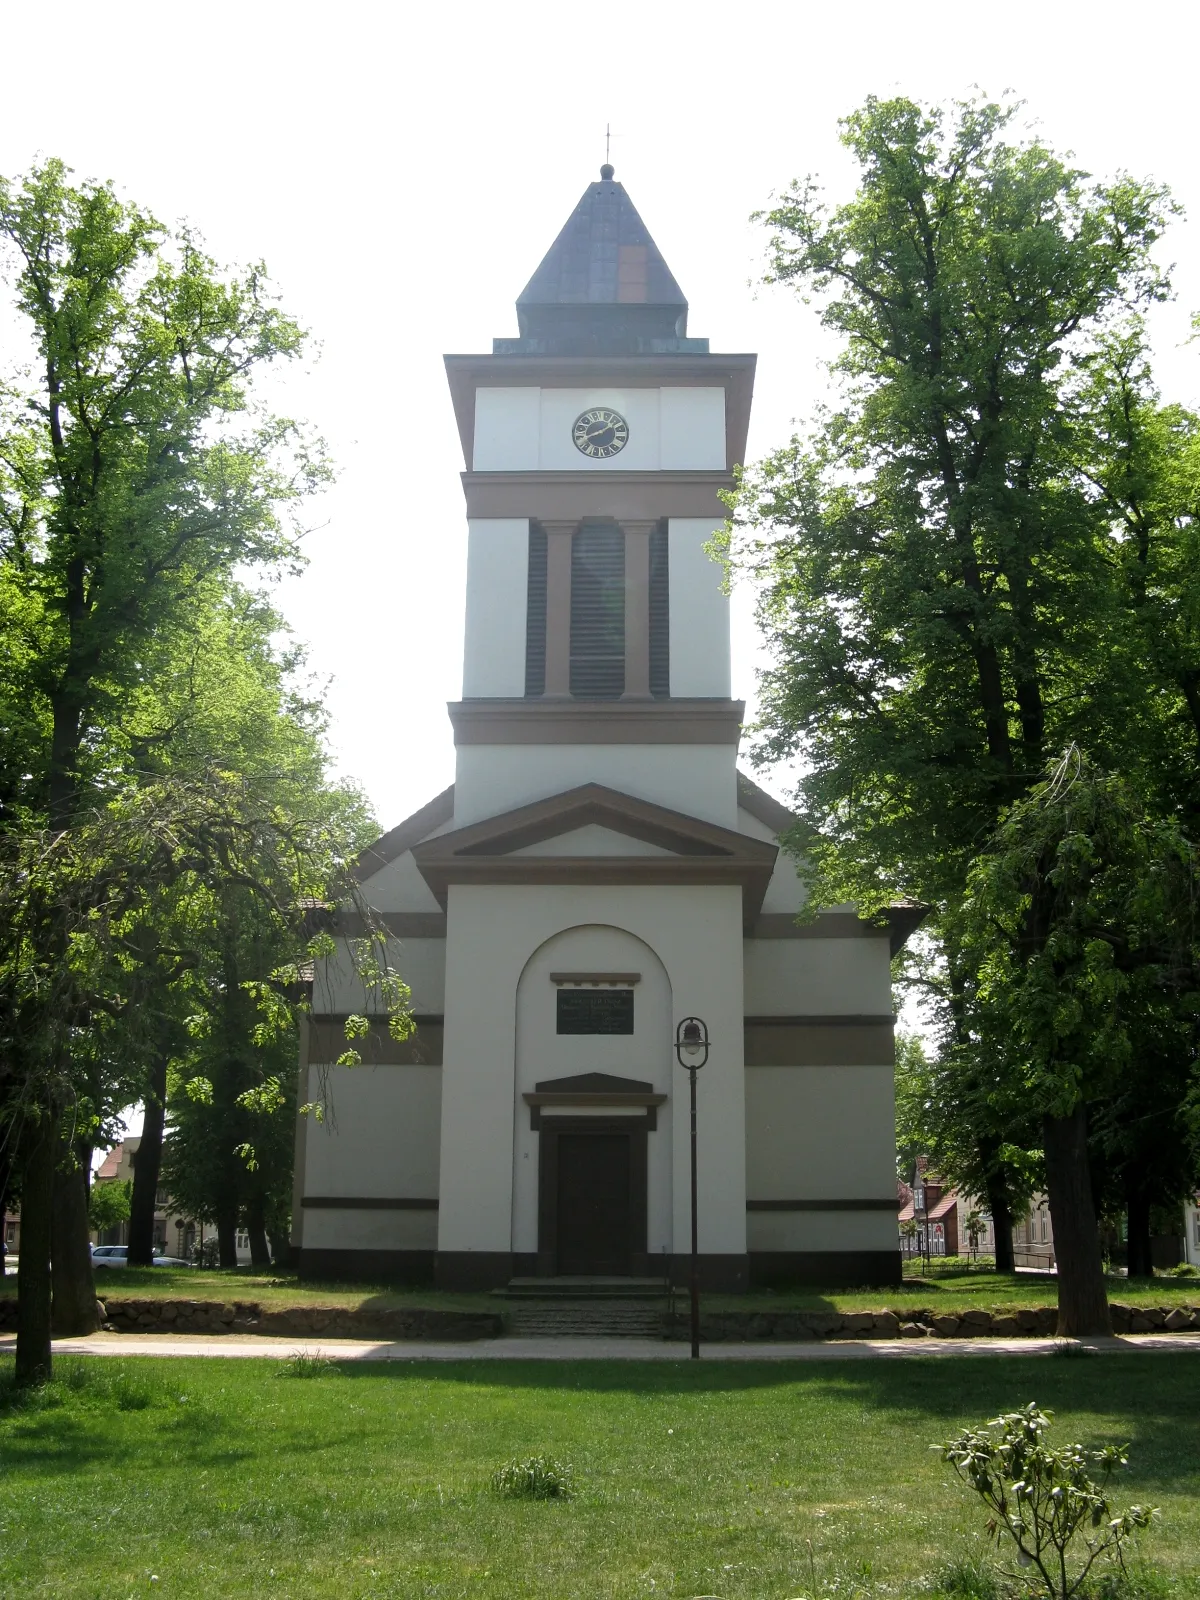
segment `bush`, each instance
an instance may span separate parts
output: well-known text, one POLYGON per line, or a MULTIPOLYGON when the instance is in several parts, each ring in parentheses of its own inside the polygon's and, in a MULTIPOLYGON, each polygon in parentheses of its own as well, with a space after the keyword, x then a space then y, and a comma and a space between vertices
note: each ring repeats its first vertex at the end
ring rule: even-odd
POLYGON ((490 1484, 493 1492, 505 1498, 534 1500, 563 1499, 571 1498, 575 1492, 572 1468, 550 1456, 542 1454, 520 1460, 514 1459, 497 1468, 491 1476, 490 1484))
POLYGON ((1167 1275, 1173 1278, 1186 1279, 1200 1278, 1200 1269, 1191 1263, 1181 1261, 1167 1270, 1167 1275))
POLYGON ((1128 1463, 1124 1447, 1111 1446, 1091 1451, 1076 1443, 1054 1450, 1043 1441, 1053 1415, 1031 1403, 1020 1410, 994 1419, 985 1430, 967 1430, 938 1448, 960 1477, 980 1495, 989 1511, 988 1534, 999 1545, 1007 1538, 1014 1542, 1019 1572, 1005 1574, 1020 1579, 1052 1600, 1074 1600, 1098 1560, 1113 1561, 1124 1579, 1123 1545, 1136 1530, 1147 1528, 1158 1510, 1135 1505, 1114 1516, 1107 1492, 1110 1479, 1128 1463), (1089 1475, 1089 1469, 1099 1471, 1099 1483, 1089 1475))

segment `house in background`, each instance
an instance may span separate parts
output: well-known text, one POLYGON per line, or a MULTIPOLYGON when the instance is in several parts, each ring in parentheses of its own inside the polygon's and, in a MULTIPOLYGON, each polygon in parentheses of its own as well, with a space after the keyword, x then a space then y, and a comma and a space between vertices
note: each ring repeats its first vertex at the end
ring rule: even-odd
POLYGON ((1013 1250, 1015 1267, 1042 1270, 1053 1270, 1056 1264, 1053 1229, 1047 1197, 1039 1193, 1032 1197, 1028 1213, 1013 1225, 1013 1250))
MULTIPOLYGON (((156 1193, 153 1246, 156 1253, 190 1260, 194 1246, 202 1239, 203 1227, 174 1208, 165 1189, 160 1185, 156 1193)), ((131 1135, 108 1152, 93 1175, 93 1184, 132 1181, 136 1154, 141 1142, 140 1137, 131 1135)), ((128 1221, 100 1232, 92 1230, 92 1243, 112 1245, 127 1244, 129 1231, 128 1221)), ((239 1265, 250 1262, 249 1238, 240 1228, 237 1235, 237 1256, 239 1265)))
POLYGON ((1184 1208, 1184 1260, 1193 1266, 1200 1267, 1200 1195, 1195 1195, 1184 1208))
POLYGON ((984 1229, 975 1248, 979 1255, 993 1255, 995 1246, 991 1218, 976 1198, 961 1194, 929 1169, 927 1159, 923 1157, 917 1161, 913 1184, 898 1181, 898 1219, 901 1247, 905 1254, 935 1257, 969 1255, 972 1248, 966 1227, 967 1218, 976 1212, 984 1229), (905 1222, 916 1222, 916 1232, 904 1229, 905 1222))

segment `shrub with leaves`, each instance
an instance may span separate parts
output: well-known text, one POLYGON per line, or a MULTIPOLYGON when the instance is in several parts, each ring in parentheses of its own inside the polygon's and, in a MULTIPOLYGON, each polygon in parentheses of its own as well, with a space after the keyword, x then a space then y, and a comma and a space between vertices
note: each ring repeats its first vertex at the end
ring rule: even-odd
POLYGON ((494 1471, 490 1481, 493 1492, 505 1498, 538 1500, 571 1498, 575 1491, 573 1472, 569 1464, 562 1463, 548 1455, 540 1454, 524 1459, 515 1459, 504 1464, 494 1471))
POLYGON ((1091 1450, 1074 1443, 1054 1450, 1044 1439, 1053 1416, 1032 1403, 995 1419, 983 1430, 968 1429, 937 1448, 961 1478, 982 1497, 989 1510, 988 1533, 1000 1547, 1007 1538, 1014 1542, 1019 1572, 1005 1575, 1024 1579, 1035 1591, 1057 1600, 1070 1600, 1079 1593, 1097 1561, 1114 1561, 1124 1573, 1123 1546, 1135 1531, 1148 1527, 1158 1510, 1135 1505, 1114 1514, 1107 1489, 1113 1476, 1127 1464, 1126 1447, 1112 1446, 1091 1450))

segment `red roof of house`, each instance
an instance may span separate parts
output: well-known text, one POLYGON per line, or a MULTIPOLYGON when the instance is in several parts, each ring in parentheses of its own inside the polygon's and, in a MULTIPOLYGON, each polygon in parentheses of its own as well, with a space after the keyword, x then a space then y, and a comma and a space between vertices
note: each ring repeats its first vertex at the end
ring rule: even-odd
POLYGON ((93 1180, 104 1180, 117 1178, 124 1147, 122 1143, 117 1143, 106 1155, 101 1165, 93 1174, 93 1180))

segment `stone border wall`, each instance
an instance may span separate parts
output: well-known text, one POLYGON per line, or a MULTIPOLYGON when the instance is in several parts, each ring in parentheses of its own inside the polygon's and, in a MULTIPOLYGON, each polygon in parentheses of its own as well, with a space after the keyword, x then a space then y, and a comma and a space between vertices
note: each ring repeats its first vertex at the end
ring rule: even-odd
MULTIPOLYGON (((501 1313, 421 1308, 387 1309, 305 1306, 265 1309, 256 1302, 111 1297, 100 1304, 105 1331, 122 1332, 260 1335, 305 1338, 317 1336, 401 1342, 407 1340, 484 1340, 501 1336, 506 1331, 501 1313)), ((959 1313, 919 1308, 840 1313, 809 1310, 702 1311, 701 1332, 705 1342, 780 1340, 1011 1337, 1054 1337, 1057 1327, 1057 1308, 1047 1306, 995 1312, 972 1308, 959 1313)), ((1113 1301, 1110 1305, 1115 1333, 1200 1332, 1200 1306, 1134 1307, 1113 1301)), ((16 1297, 0 1296, 0 1333, 16 1330, 16 1297)), ((689 1337, 688 1314, 678 1311, 665 1321, 669 1338, 682 1339, 689 1337)))
MULTIPOLYGON (((701 1312, 701 1336, 706 1342, 772 1340, 794 1341, 855 1338, 890 1339, 901 1338, 1054 1337, 1059 1314, 1054 1306, 993 1311, 971 1308, 959 1313, 921 1308, 840 1313, 802 1310, 701 1312)), ((1150 1332, 1200 1332, 1200 1306, 1133 1307, 1117 1302, 1109 1302, 1115 1334, 1150 1332)), ((688 1313, 676 1311, 670 1322, 670 1337, 681 1339, 689 1337, 688 1313)))
MULTIPOLYGON (((100 1303, 105 1331, 120 1332, 265 1335, 277 1337, 326 1337, 386 1340, 469 1340, 493 1338, 504 1332, 500 1314, 421 1308, 386 1309, 309 1306, 266 1308, 255 1302, 110 1297, 100 1303)), ((0 1331, 12 1331, 16 1326, 16 1298, 0 1298, 0 1331)))

